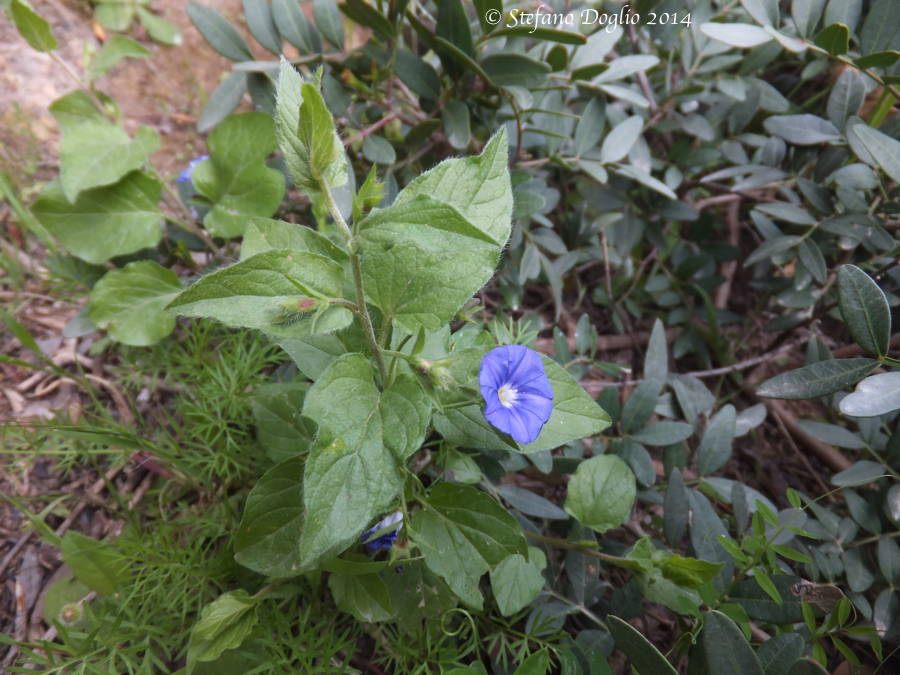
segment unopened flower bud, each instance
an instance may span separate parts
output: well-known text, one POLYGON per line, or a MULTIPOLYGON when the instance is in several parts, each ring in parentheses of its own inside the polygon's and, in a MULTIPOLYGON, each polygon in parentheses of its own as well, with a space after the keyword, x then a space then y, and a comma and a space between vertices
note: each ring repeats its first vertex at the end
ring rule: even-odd
POLYGON ((444 390, 450 389, 456 382, 451 373, 448 366, 453 361, 450 359, 445 359, 433 362, 421 358, 416 360, 416 366, 423 374, 427 375, 432 385, 439 389, 444 390))
POLYGON ((64 626, 73 626, 81 620, 84 614, 84 611, 81 605, 77 603, 69 603, 62 607, 58 615, 58 619, 64 626))

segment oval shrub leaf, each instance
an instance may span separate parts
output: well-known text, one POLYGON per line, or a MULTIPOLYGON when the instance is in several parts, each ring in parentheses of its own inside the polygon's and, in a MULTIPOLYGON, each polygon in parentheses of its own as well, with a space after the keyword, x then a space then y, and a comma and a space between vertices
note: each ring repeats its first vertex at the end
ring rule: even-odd
POLYGON ((580 464, 569 482, 568 491, 564 506, 565 510, 582 524, 601 533, 622 524, 629 517, 636 494, 636 487, 634 474, 624 461, 615 456, 603 455, 588 459, 580 464))
POLYGON ((856 266, 847 264, 840 267, 838 274, 839 305, 842 315, 855 342, 867 352, 881 356, 886 354, 890 340, 891 318, 891 311, 884 293, 876 283, 864 272, 856 266))
POLYGON ((855 391, 842 399, 839 406, 842 413, 855 417, 873 417, 889 413, 900 408, 900 372, 895 371, 887 373, 882 373, 868 377, 858 383, 855 391))
POLYGON ((878 361, 863 358, 825 360, 815 363, 778 375, 765 381, 757 388, 756 393, 760 396, 769 398, 794 399, 814 398, 828 395, 851 386, 864 377, 878 366, 878 361))

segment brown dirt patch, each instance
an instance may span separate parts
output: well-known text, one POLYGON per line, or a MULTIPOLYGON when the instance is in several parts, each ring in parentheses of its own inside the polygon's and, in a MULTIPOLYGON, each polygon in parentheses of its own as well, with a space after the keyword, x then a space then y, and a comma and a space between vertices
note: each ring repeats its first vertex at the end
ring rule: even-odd
MULTIPOLYGON (((154 127, 161 134, 162 146, 152 159, 163 175, 176 174, 191 157, 202 152, 205 145, 193 124, 222 76, 230 70, 228 61, 214 52, 191 23, 186 13, 187 0, 157 0, 150 6, 161 16, 179 27, 183 43, 177 47, 167 47, 151 41, 137 21, 128 33, 153 52, 150 58, 122 62, 109 75, 97 81, 97 88, 115 99, 120 106, 129 133, 142 125, 154 127)), ((78 84, 50 56, 33 51, 17 34, 13 26, 5 18, 0 23, 0 150, 0 170, 9 171, 20 186, 28 185, 30 177, 43 180, 53 176, 58 154, 58 127, 47 109, 55 99, 77 88, 78 84)), ((49 21, 60 44, 59 52, 79 74, 83 73, 83 56, 86 50, 99 50, 104 32, 93 20, 90 5, 84 0, 32 0, 33 7, 49 21)), ((241 26, 242 0, 203 0, 206 4, 241 26)))

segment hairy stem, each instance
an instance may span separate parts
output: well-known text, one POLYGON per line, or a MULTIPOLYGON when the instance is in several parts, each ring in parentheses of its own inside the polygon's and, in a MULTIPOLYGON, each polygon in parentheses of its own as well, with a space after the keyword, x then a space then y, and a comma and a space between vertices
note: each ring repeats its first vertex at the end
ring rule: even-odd
POLYGON ((371 352, 376 362, 380 375, 382 386, 387 386, 388 378, 383 353, 376 338, 372 321, 366 303, 361 268, 360 256, 355 249, 354 235, 340 211, 329 187, 324 181, 320 179, 320 186, 329 212, 346 239, 350 253, 350 259, 356 293, 356 313, 360 321, 371 352))

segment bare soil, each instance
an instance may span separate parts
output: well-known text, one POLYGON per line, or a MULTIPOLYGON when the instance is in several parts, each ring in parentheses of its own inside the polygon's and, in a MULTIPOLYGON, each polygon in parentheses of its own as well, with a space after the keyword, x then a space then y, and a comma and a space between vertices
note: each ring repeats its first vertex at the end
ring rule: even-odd
MULTIPOLYGON (((131 131, 142 125, 152 126, 159 131, 163 144, 152 160, 164 175, 176 174, 192 156, 203 153, 204 140, 195 130, 196 119, 223 75, 229 73, 229 62, 211 49, 190 21, 185 10, 188 0, 155 0, 151 9, 180 28, 183 43, 178 47, 167 47, 151 41, 137 20, 129 33, 154 53, 150 58, 124 61, 97 83, 98 89, 114 98, 121 108, 127 129, 131 131)), ((58 153, 58 126, 47 108, 55 99, 79 87, 79 83, 48 55, 31 50, 17 34, 14 27, 4 18, 0 23, 0 168, 10 172, 18 184, 35 173, 41 178, 52 177, 58 153)), ((32 6, 49 21, 60 46, 58 52, 80 76, 84 74, 84 53, 100 48, 109 34, 93 20, 91 5, 85 0, 33 0, 32 6)), ((212 7, 241 27, 242 0, 203 0, 203 4, 212 7)))

